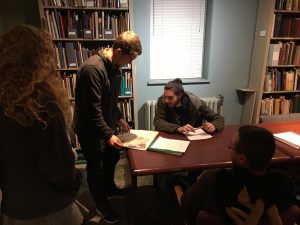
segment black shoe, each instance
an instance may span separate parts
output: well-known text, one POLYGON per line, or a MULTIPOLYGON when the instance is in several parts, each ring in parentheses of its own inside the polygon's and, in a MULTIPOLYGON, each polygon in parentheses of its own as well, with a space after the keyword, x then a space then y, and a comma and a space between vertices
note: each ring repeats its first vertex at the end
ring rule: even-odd
POLYGON ((129 194, 129 190, 127 189, 120 189, 116 187, 113 187, 109 189, 108 197, 109 199, 116 198, 123 198, 125 197, 129 194))
POLYGON ((119 218, 118 216, 111 208, 107 207, 101 210, 99 209, 96 209, 96 211, 106 223, 113 224, 117 223, 118 221, 119 223, 119 218))

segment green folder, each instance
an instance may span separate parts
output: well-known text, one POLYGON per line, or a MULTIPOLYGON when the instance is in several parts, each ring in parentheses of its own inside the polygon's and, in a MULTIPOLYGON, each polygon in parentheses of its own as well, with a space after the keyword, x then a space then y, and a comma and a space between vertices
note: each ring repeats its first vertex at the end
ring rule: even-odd
POLYGON ((155 141, 151 143, 151 144, 148 148, 149 151, 154 151, 158 152, 172 155, 181 156, 186 150, 190 142, 191 141, 185 141, 181 140, 171 139, 160 137, 158 137, 155 141))
POLYGON ((148 148, 149 151, 153 151, 162 153, 178 156, 180 156, 184 153, 176 151, 175 151, 164 149, 152 148, 150 145, 148 148))

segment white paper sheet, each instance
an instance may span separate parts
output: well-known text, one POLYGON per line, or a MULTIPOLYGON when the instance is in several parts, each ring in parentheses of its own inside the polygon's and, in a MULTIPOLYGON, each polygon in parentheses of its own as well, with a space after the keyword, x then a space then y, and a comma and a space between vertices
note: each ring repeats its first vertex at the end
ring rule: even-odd
POLYGON ((300 135, 293 132, 282 132, 284 133, 280 133, 274 134, 274 137, 279 140, 295 148, 299 149, 300 147, 300 135))
POLYGON ((200 128, 196 128, 195 131, 196 132, 191 132, 185 133, 185 134, 189 140, 196 140, 207 139, 212 137, 212 135, 207 134, 205 131, 200 128))

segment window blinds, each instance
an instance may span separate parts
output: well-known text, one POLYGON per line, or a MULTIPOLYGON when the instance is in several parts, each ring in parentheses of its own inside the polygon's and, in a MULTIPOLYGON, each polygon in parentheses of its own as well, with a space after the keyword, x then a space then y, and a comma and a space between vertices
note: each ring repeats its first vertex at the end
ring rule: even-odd
POLYGON ((160 79, 187 78, 200 78, 202 75, 202 69, 204 46, 205 18, 206 0, 151 0, 150 3, 150 80, 160 79))

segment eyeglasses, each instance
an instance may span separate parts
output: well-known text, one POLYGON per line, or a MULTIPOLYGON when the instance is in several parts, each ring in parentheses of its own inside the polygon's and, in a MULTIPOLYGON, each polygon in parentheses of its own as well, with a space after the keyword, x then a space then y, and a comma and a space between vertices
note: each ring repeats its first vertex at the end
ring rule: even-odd
POLYGON ((163 96, 164 100, 172 101, 175 97, 176 96, 163 96))
POLYGON ((228 144, 228 149, 231 149, 237 152, 239 152, 238 149, 230 144, 229 146, 228 144))

